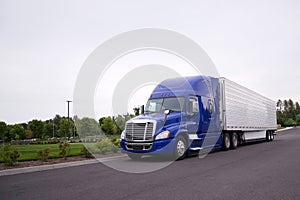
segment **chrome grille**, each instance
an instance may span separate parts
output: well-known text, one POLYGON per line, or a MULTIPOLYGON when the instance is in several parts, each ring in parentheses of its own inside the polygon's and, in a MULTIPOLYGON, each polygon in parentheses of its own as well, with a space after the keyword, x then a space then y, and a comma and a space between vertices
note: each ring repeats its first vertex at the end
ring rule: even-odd
POLYGON ((151 141, 153 138, 153 123, 151 122, 148 122, 144 123, 126 123, 126 140, 131 141, 151 141))

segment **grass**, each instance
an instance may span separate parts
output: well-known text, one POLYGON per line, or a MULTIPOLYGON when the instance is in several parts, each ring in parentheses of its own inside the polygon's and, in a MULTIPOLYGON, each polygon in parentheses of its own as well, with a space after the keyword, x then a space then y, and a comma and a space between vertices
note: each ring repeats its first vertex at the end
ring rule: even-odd
MULTIPOLYGON (((18 161, 24 161, 35 160, 39 160, 37 153, 40 150, 44 150, 47 148, 51 149, 50 150, 50 153, 49 158, 58 158, 62 157, 59 154, 59 144, 43 144, 39 145, 14 145, 10 146, 10 149, 17 149, 20 154, 20 156, 18 159, 18 161)), ((81 155, 81 149, 83 146, 83 144, 70 144, 71 146, 71 151, 69 155, 67 156, 74 156, 81 155)), ((0 148, 0 155, 2 151, 2 148, 0 148)), ((0 157, 0 162, 3 162, 1 158, 0 157)))
MULTIPOLYGON (((26 144, 22 145, 11 145, 10 148, 11 150, 16 149, 17 149, 20 155, 20 156, 17 161, 24 161, 39 160, 39 158, 37 154, 37 152, 41 150, 44 151, 47 147, 48 149, 49 147, 50 151, 49 159, 54 158, 62 158, 59 154, 59 144, 26 144)), ((68 157, 71 156, 75 156, 82 155, 82 154, 81 150, 84 145, 83 143, 70 143, 71 147, 71 151, 68 157)), ((120 135, 112 135, 106 137, 111 140, 115 146, 118 146, 119 144, 120 135)), ((96 153, 97 144, 95 143, 85 143, 85 144, 89 149, 93 149, 96 153)), ((2 148, 0 145, 0 155, 2 152, 2 148)), ((0 162, 3 162, 1 158, 0 156, 0 162)))

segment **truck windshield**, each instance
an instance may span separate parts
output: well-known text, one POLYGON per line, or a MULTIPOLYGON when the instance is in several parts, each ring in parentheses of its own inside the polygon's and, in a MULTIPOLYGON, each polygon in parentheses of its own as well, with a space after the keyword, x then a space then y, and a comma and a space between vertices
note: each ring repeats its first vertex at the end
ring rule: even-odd
POLYGON ((169 110, 175 112, 182 112, 184 108, 185 98, 183 97, 170 97, 166 98, 161 98, 153 99, 149 99, 146 105, 145 112, 153 112, 155 113, 162 112, 165 110, 169 110))

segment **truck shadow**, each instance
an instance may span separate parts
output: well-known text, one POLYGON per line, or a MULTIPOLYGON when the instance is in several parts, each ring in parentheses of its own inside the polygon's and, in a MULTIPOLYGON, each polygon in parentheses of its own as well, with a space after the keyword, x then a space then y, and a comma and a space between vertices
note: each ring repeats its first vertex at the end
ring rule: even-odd
MULTIPOLYGON (((146 162, 150 163, 161 162, 170 162, 177 161, 170 156, 157 156, 159 155, 154 156, 148 155, 146 155, 139 159, 133 160, 129 158, 128 161, 129 162, 146 162)), ((204 158, 207 156, 211 155, 209 154, 214 154, 220 152, 226 152, 221 149, 213 149, 210 151, 192 152, 189 153, 185 158, 185 159, 196 158, 194 157, 204 158)), ((266 141, 261 140, 259 141, 253 141, 245 143, 239 145, 237 149, 234 150, 238 151, 240 149, 247 147, 252 147, 250 146, 255 145, 262 144, 271 143, 266 141)), ((232 151, 233 150, 228 150, 228 152, 232 151)), ((276 142, 276 140, 275 140, 271 142, 276 142)), ((177 160, 180 161, 182 160, 177 160)))

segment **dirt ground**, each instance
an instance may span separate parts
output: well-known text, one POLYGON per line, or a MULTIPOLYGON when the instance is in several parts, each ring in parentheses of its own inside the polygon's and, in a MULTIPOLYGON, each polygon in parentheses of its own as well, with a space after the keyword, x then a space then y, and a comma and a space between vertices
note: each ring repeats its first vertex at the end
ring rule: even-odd
MULTIPOLYGON (((95 158, 86 158, 82 156, 73 156, 71 157, 67 157, 67 159, 66 160, 62 158, 50 159, 46 162, 44 162, 39 160, 31 161, 26 161, 18 162, 13 166, 7 166, 3 163, 0 163, 0 170, 12 169, 16 168, 31 167, 33 166, 48 165, 62 163, 69 162, 80 161, 93 159, 95 158)), ((125 155, 119 152, 118 153, 114 153, 98 154, 94 156, 97 158, 102 158, 116 156, 125 155)))

